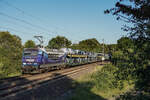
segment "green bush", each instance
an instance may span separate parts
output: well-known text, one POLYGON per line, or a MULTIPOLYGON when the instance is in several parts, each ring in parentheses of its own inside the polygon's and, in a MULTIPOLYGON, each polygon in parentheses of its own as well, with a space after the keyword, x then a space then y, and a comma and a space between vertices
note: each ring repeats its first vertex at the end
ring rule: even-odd
POLYGON ((0 64, 0 78, 3 78, 5 76, 3 70, 2 71, 3 67, 3 63, 1 61, 0 64))
POLYGON ((117 80, 116 79, 116 74, 117 76, 116 71, 118 70, 117 67, 113 66, 115 65, 109 64, 107 65, 106 65, 100 70, 94 73, 93 73, 91 77, 92 77, 93 81, 95 84, 97 90, 102 91, 103 89, 104 92, 110 90, 108 89, 113 89, 118 87, 121 86, 121 82, 117 80))
POLYGON ((16 75, 16 74, 21 72, 21 65, 22 51, 22 47, 21 40, 18 36, 12 35, 8 32, 0 32, 0 78, 10 77, 11 76, 16 75))

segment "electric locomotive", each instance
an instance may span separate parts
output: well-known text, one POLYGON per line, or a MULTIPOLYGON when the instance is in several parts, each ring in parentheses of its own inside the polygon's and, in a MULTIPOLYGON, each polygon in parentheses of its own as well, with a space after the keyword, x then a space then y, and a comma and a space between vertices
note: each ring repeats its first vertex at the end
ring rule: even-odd
POLYGON ((52 69, 52 68, 54 69, 58 67, 58 66, 61 67, 65 65, 65 57, 66 57, 65 53, 61 52, 59 52, 52 50, 54 51, 48 51, 48 53, 45 49, 41 48, 26 48, 26 50, 25 48, 23 52, 22 63, 22 72, 25 73, 30 73, 34 71, 42 72, 44 68, 45 69, 47 70, 47 71, 52 69))

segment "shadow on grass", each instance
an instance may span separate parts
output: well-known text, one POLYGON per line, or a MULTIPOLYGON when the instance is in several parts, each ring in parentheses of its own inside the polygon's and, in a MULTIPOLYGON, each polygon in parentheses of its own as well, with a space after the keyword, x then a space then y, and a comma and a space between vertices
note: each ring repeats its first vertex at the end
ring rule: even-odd
MULTIPOLYGON (((72 100, 85 100, 83 99, 90 100, 105 100, 105 99, 91 92, 90 90, 94 85, 91 83, 86 82, 81 84, 75 83, 73 79, 67 76, 63 75, 62 75, 59 73, 54 73, 54 75, 53 76, 61 76, 61 78, 59 77, 57 80, 57 78, 54 80, 48 80, 42 83, 36 85, 39 87, 37 87, 32 89, 25 92, 20 93, 15 95, 11 97, 6 97, 8 98, 3 100, 66 100, 72 97, 72 100), (77 86, 78 84, 77 92, 79 88, 79 92, 80 91, 75 98, 74 94, 73 96, 72 90, 75 90, 76 92, 75 86, 77 86), (68 91, 71 91, 69 94, 68 91)), ((3 86, 5 86, 7 85, 8 87, 12 85, 12 83, 17 85, 21 84, 20 85, 27 83, 28 83, 32 82, 26 78, 22 78, 22 79, 15 82, 12 81, 12 79, 9 79, 3 80, 3 86)), ((0 91, 3 92, 3 91, 4 90, 0 91)), ((1 86, 2 88, 2 83, 1 86)), ((74 76, 76 76, 75 74, 74 76)), ((19 76, 18 78, 20 78, 19 76)))
POLYGON ((95 85, 91 82, 84 82, 80 83, 76 83, 76 87, 71 98, 68 100, 107 100, 102 97, 92 92, 91 90, 94 86, 95 85))

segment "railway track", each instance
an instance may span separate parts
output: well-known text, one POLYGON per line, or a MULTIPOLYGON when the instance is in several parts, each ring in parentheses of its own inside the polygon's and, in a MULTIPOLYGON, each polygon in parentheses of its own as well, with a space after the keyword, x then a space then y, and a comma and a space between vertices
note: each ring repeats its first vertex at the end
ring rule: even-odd
MULTIPOLYGON (((0 80, 0 92, 2 90, 11 88, 16 86, 17 85, 21 85, 29 82, 34 81, 40 77, 43 76, 47 77, 48 76, 57 76, 57 74, 60 74, 72 71, 77 69, 81 67, 79 66, 80 67, 76 66, 78 67, 74 67, 62 70, 57 70, 45 73, 32 75, 25 75, 14 77, 9 78, 0 80)), ((83 65, 81 66, 85 66, 87 65, 83 65)))
POLYGON ((4 79, 0 79, 0 91, 1 89, 1 85, 3 84, 7 84, 18 80, 22 80, 26 78, 33 76, 31 75, 23 75, 19 76, 11 77, 4 79))
POLYGON ((20 78, 16 79, 13 80, 13 79, 6 80, 8 79, 5 80, 8 81, 1 84, 0 85, 0 100, 7 100, 7 98, 9 98, 18 94, 21 93, 31 90, 35 88, 37 88, 44 85, 49 84, 53 82, 57 81, 66 77, 68 77, 72 75, 77 74, 83 70, 88 70, 88 68, 90 64, 86 65, 84 65, 68 69, 56 71, 40 74, 35 75, 31 76, 21 77, 21 81, 20 78), (83 66, 85 67, 82 67, 83 66), (11 82, 8 82, 9 81, 11 82))

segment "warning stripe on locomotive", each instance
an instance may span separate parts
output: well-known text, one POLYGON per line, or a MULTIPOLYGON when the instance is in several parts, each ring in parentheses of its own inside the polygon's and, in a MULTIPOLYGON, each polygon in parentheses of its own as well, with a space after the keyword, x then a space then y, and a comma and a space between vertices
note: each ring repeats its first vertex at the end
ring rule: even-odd
POLYGON ((77 57, 84 58, 88 56, 86 55, 70 55, 70 54, 66 56, 71 57, 77 57))

